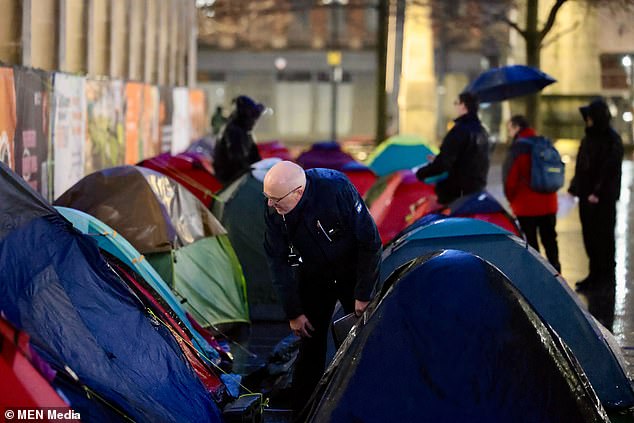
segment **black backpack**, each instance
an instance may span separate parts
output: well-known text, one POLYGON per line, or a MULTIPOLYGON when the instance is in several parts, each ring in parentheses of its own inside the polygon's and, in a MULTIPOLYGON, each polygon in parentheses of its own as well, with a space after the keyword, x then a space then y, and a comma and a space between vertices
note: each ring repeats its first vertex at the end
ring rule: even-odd
POLYGON ((549 139, 541 136, 535 136, 537 137, 523 138, 517 141, 518 142, 530 146, 531 156, 531 177, 530 186, 533 191, 544 193, 550 193, 557 192, 564 184, 564 180, 565 166, 558 151, 549 139))

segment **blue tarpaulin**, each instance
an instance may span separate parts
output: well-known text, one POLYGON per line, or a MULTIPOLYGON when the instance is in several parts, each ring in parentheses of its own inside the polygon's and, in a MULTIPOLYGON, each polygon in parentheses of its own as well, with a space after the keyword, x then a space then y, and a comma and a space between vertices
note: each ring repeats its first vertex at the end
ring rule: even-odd
POLYGON ((110 421, 114 418, 123 419, 122 415, 112 411, 112 406, 136 421, 219 422, 220 416, 217 407, 185 359, 181 350, 169 330, 147 315, 141 303, 107 265, 93 240, 77 231, 4 165, 0 164, 0 267, 4 270, 0 289, 0 312, 13 324, 29 333, 33 345, 52 366, 59 370, 67 366, 78 376, 79 380, 109 404, 96 406, 79 399, 78 390, 68 389, 72 404, 87 421, 110 421))

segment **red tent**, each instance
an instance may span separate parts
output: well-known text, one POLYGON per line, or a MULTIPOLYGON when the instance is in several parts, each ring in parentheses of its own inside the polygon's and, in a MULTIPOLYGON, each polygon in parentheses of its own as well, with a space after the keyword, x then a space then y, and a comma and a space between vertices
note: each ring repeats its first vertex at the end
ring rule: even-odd
POLYGON ((29 336, 24 332, 16 330, 10 323, 0 317, 0 409, 8 407, 68 407, 67 403, 60 397, 45 378, 36 369, 30 360, 34 357, 29 345, 29 336))
POLYGON ((425 205, 417 206, 411 215, 413 222, 430 213, 436 213, 451 217, 473 218, 491 223, 503 228, 517 236, 522 237, 522 233, 514 217, 508 212, 504 208, 490 193, 485 191, 469 195, 460 198, 445 207, 437 205, 437 209, 431 209, 425 205))
POLYGON ((418 211, 427 213, 438 208, 434 187, 417 180, 414 174, 409 170, 400 170, 380 179, 366 195, 366 199, 369 204, 369 209, 377 225, 382 240, 384 245, 415 220, 414 214, 418 211))
POLYGON ((361 196, 365 195, 369 189, 373 186, 377 179, 376 174, 371 169, 366 166, 354 162, 343 166, 341 171, 346 175, 359 192, 361 196))
POLYGON ((256 144, 260 155, 262 159, 270 158, 274 157, 284 160, 293 161, 292 156, 289 150, 279 141, 273 140, 274 141, 260 142, 256 144))
POLYGON ((164 153, 155 157, 141 161, 138 165, 155 170, 168 176, 187 188, 191 192, 209 208, 213 200, 213 195, 223 187, 214 175, 212 163, 204 154, 188 152, 173 156, 168 153, 164 153))

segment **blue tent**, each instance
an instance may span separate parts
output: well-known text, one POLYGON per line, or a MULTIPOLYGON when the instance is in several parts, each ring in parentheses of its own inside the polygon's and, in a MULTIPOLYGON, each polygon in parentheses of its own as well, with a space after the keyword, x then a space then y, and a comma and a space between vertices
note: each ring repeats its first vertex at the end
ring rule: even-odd
POLYGON ((411 135, 396 135, 391 137, 379 144, 366 160, 366 164, 379 176, 384 176, 399 170, 411 169, 425 164, 429 161, 428 156, 437 154, 437 150, 430 147, 422 138, 411 135))
POLYGON ((503 272, 542 318, 555 330, 576 356, 605 407, 629 407, 634 405, 634 395, 621 351, 612 335, 585 310, 575 294, 561 277, 541 255, 520 239, 492 224, 474 219, 452 218, 415 223, 385 248, 380 280, 384 281, 400 266, 417 257, 444 248, 450 248, 470 252, 488 261, 503 272))
POLYGON ((56 384, 70 398, 72 406, 88 421, 123 421, 123 415, 136 421, 207 422, 220 422, 219 410, 192 369, 186 362, 182 352, 169 330, 145 314, 143 306, 105 262, 92 238, 81 234, 5 165, 0 163, 0 267, 4 270, 0 289, 0 312, 15 326, 29 333, 35 349, 61 374, 73 374, 63 370, 67 366, 78 377, 79 383, 68 382, 69 378, 58 377, 56 384), (80 385, 93 392, 87 397, 80 385), (102 398, 108 405, 94 399, 102 398))
POLYGON ((135 271, 158 293, 189 331, 193 336, 194 345, 199 352, 204 353, 211 361, 219 362, 220 358, 218 352, 212 348, 200 333, 194 329, 180 303, 167 285, 156 271, 149 263, 126 239, 100 220, 84 212, 70 208, 58 206, 56 208, 59 213, 72 223, 74 227, 84 234, 91 235, 101 249, 116 257, 131 269, 135 271))
POLYGON ((367 314, 353 329, 317 388, 309 421, 358 422, 586 422, 609 421, 592 388, 564 345, 502 273, 480 258, 465 252, 448 250, 414 260, 393 275, 387 283, 391 287, 383 297, 377 297, 367 314))

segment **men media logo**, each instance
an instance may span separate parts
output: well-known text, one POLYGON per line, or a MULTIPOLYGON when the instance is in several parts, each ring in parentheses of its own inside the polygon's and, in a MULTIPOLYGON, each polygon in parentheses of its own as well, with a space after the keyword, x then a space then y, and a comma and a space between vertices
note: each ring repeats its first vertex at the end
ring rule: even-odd
POLYGON ((79 421, 81 417, 79 413, 69 408, 64 407, 60 408, 32 407, 13 407, 4 409, 4 423, 18 422, 22 421, 75 422, 79 421))

